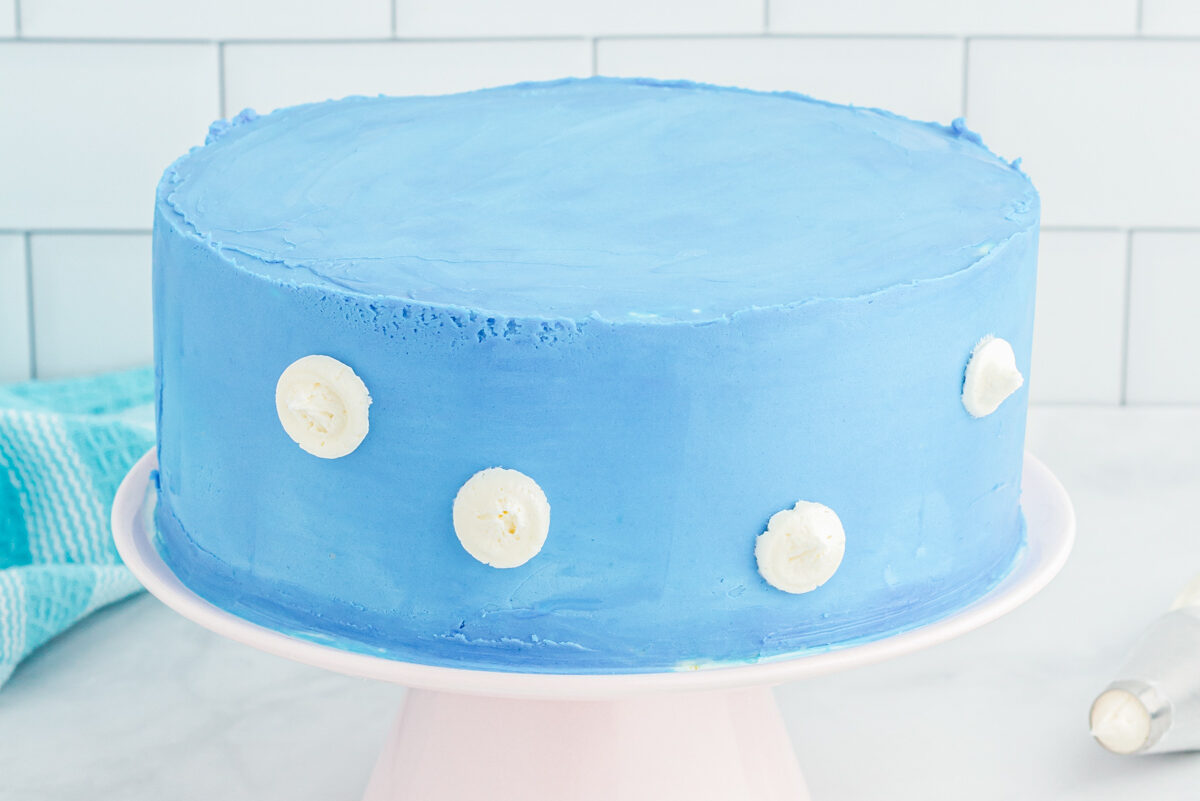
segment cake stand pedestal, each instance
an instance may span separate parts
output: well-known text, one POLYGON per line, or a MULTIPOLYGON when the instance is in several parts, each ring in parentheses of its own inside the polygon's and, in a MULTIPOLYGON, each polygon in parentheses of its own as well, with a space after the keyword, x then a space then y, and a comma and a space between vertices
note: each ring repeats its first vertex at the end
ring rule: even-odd
POLYGON ((805 801, 810 798, 771 690, 773 685, 888 659, 957 637, 1009 612, 1041 590, 1064 565, 1074 539, 1074 513, 1064 488, 1040 461, 1026 455, 1021 500, 1028 527, 1028 546, 1012 572, 985 596, 941 620, 901 634, 855 646, 743 666, 717 667, 671 673, 578 675, 489 672, 413 664, 327 646, 258 626, 217 608, 187 589, 166 566, 155 549, 150 475, 156 464, 153 450, 136 463, 120 487, 113 506, 113 535, 122 558, 148 590, 172 609, 222 636, 292 660, 350 675, 402 684, 411 688, 368 785, 364 801, 734 801, 805 801))

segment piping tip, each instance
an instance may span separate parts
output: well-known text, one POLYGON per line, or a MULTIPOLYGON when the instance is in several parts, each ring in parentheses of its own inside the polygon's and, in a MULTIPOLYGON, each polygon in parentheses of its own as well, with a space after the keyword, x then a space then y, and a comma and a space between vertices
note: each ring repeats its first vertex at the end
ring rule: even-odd
POLYGON ((1091 734, 1101 746, 1113 753, 1123 755, 1142 753, 1155 746, 1170 726, 1170 707, 1162 702, 1152 687, 1139 683, 1123 681, 1112 684, 1096 698, 1090 709, 1089 720, 1091 734))

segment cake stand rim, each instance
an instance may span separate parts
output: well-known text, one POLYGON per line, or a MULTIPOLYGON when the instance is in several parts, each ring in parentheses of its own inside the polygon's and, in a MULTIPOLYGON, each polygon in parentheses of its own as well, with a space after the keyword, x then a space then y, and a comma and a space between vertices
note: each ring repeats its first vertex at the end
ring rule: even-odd
POLYGON ((173 611, 219 635, 275 655, 347 675, 390 682, 428 691, 501 697, 573 700, 606 699, 661 692, 714 691, 778 684, 883 661, 948 641, 993 621, 1019 607, 1043 589, 1064 567, 1075 540, 1075 513, 1066 490, 1045 464, 1026 450, 1024 456, 1021 501, 1027 524, 1025 545, 1016 565, 1004 579, 982 596, 942 618, 907 631, 856 645, 753 663, 664 672, 584 674, 523 673, 426 665, 341 649, 263 627, 217 607, 189 590, 161 559, 142 520, 152 472, 157 467, 156 448, 152 448, 137 461, 122 480, 113 503, 111 520, 114 542, 123 561, 145 588, 173 611))

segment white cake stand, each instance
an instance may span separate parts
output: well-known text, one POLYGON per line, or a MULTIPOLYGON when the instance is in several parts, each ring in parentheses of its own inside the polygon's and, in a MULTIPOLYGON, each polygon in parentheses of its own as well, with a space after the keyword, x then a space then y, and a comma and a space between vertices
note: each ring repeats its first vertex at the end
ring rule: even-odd
POLYGON ((280 656, 345 674, 403 684, 411 689, 368 785, 363 801, 785 801, 809 800, 791 744, 769 688, 773 685, 888 659, 957 637, 1013 610, 1043 588, 1064 565, 1074 540, 1075 515, 1065 489, 1040 461, 1026 454, 1021 501, 1028 525, 1028 547, 1012 573, 984 597, 945 618, 909 632, 852 647, 751 665, 651 674, 555 675, 491 672, 420 665, 341 650, 258 626, 217 608, 187 589, 164 564, 154 546, 150 473, 157 465, 153 450, 142 457, 122 482, 113 506, 113 534, 121 557, 148 590, 175 611, 222 636, 280 656))

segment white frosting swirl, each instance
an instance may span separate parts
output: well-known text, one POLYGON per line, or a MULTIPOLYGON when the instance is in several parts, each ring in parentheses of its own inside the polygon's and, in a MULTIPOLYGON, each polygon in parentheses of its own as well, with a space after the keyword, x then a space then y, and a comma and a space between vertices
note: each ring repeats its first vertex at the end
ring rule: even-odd
POLYGON ((771 517, 766 531, 757 537, 755 552, 759 572, 770 585, 786 592, 800 594, 814 590, 829 580, 840 566, 845 550, 845 534, 840 519, 832 509, 820 503, 800 501, 792 508, 778 512, 771 517))
POLYGON ((1016 365, 1015 355, 1010 343, 1003 339, 988 335, 979 341, 973 350, 966 369, 962 395, 962 402, 968 413, 977 418, 989 415, 997 409, 1001 403, 1023 385, 1024 379, 1016 365))
POLYGON ((364 439, 369 429, 368 410, 371 399, 365 384, 350 367, 331 357, 323 355, 309 355, 295 361, 285 369, 278 379, 275 396, 277 415, 287 435, 308 453, 323 458, 338 458, 353 452, 364 439))
POLYGON ((453 503, 453 523, 457 537, 469 554, 482 563, 498 568, 510 568, 522 565, 538 553, 544 545, 549 530, 550 506, 543 491, 534 480, 519 471, 497 467, 492 467, 476 473, 460 488, 453 503))

